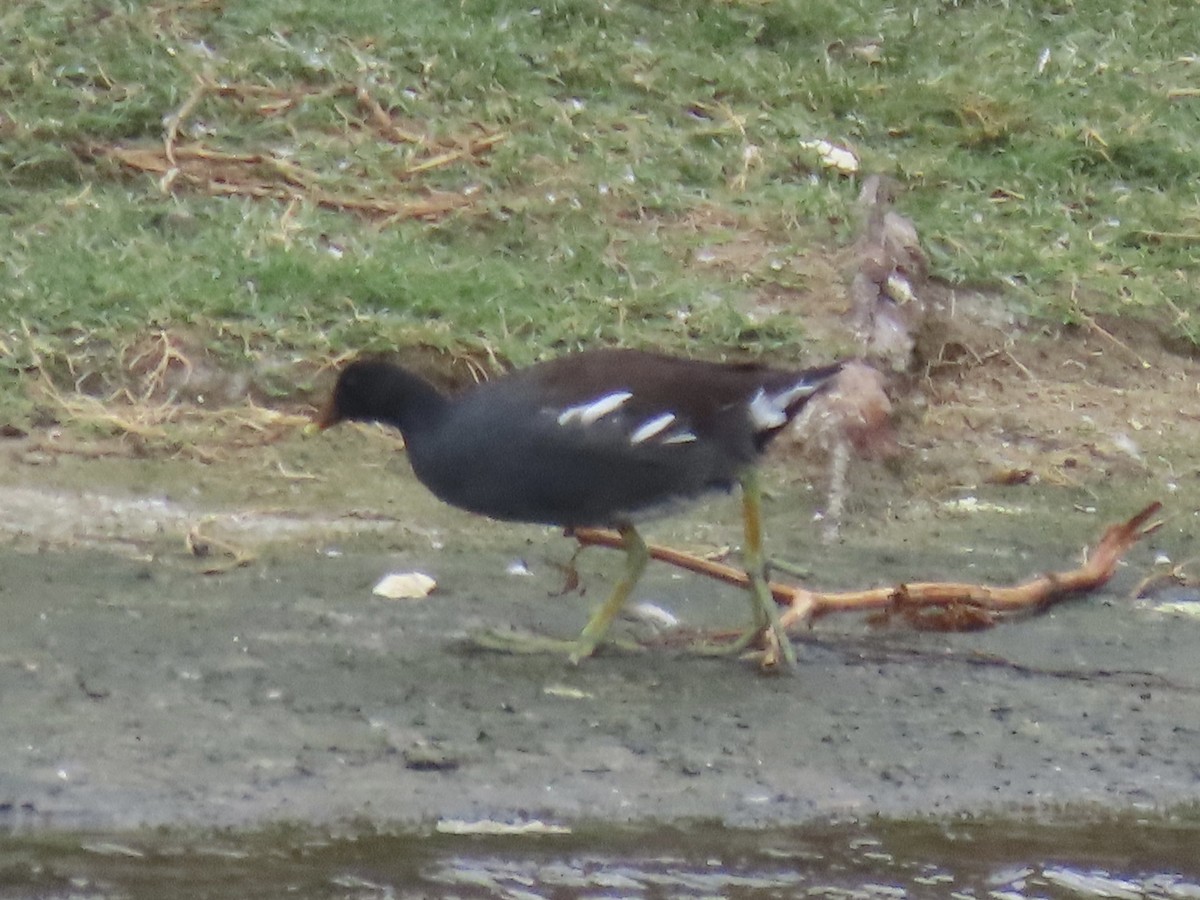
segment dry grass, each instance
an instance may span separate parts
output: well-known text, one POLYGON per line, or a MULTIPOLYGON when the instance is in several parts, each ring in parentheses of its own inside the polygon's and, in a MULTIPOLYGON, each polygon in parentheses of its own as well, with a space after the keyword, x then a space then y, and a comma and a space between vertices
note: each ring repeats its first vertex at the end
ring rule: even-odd
POLYGON ((1196 21, 1160 7, 1140 12, 1145 28, 1127 28, 1127 10, 1079 5, 1049 17, 1029 3, 954 5, 921 2, 906 10, 819 4, 609 5, 584 16, 573 3, 530 10, 503 3, 492 20, 453 4, 415 4, 398 22, 394 3, 261 5, 192 0, 92 6, 74 29, 78 6, 53 0, 0 11, 9 104, 0 117, 1 198, 14 210, 0 338, 7 382, 0 423, 25 429, 34 404, 71 423, 77 450, 212 455, 265 443, 300 423, 327 367, 355 349, 404 349, 463 380, 586 344, 650 345, 702 355, 802 356, 846 353, 845 249, 856 185, 802 165, 799 143, 819 136, 855 146, 866 172, 889 172, 907 187, 901 204, 928 242, 934 276, 949 294, 949 322, 927 346, 900 434, 934 488, 1023 477, 1072 485, 1112 472, 1160 471, 1159 455, 1194 438, 1195 364, 1108 315, 1145 314, 1195 347, 1196 320, 1187 253, 1198 232, 1189 144, 1196 21), (987 329, 952 309, 975 282, 1015 287, 1042 325, 987 329), (1044 46, 1051 52, 1036 70, 1028 53, 1044 46))
POLYGON ((208 407, 196 402, 181 401, 179 394, 209 362, 196 359, 197 348, 181 337, 164 330, 156 330, 119 351, 128 383, 98 395, 80 388, 90 375, 87 358, 67 359, 67 377, 60 382, 51 374, 53 367, 41 364, 37 340, 26 330, 27 348, 36 365, 28 387, 35 401, 72 426, 67 433, 58 430, 42 436, 30 449, 36 452, 90 456, 126 456, 169 455, 215 463, 228 454, 273 443, 310 421, 309 416, 298 411, 264 406, 248 395, 230 404, 208 407))
POLYGON ((418 177, 454 164, 479 165, 494 147, 508 138, 504 132, 477 127, 462 136, 435 138, 421 131, 416 123, 399 122, 362 87, 350 85, 320 88, 300 86, 283 89, 267 85, 225 83, 201 77, 182 105, 166 117, 162 146, 122 143, 89 145, 84 152, 90 158, 111 160, 130 172, 154 177, 161 192, 194 191, 209 195, 308 203, 322 208, 355 213, 383 223, 414 219, 430 221, 470 206, 474 199, 468 194, 422 188, 418 177), (391 168, 387 196, 381 195, 383 185, 322 174, 280 154, 268 152, 235 152, 200 140, 182 141, 189 121, 204 99, 235 106, 264 118, 282 117, 303 103, 342 97, 353 98, 360 115, 345 120, 346 139, 367 133, 382 144, 408 146, 404 164, 391 168))

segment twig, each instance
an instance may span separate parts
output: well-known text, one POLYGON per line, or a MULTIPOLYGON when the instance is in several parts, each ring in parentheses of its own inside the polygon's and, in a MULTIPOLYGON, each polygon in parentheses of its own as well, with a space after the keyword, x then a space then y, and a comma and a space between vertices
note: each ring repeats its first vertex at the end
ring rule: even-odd
POLYGON ((1151 369, 1151 364, 1144 359, 1131 348, 1097 323, 1094 318, 1087 314, 1079 311, 1082 318, 1089 328, 1108 341, 1126 353, 1144 369, 1151 369))
POLYGON ((172 168, 176 165, 175 146, 180 127, 211 87, 210 82, 202 77, 197 77, 195 86, 183 103, 175 112, 168 117, 165 123, 164 144, 164 156, 172 168))
POLYGON ((370 120, 381 133, 389 139, 397 142, 418 145, 424 144, 424 138, 420 135, 406 131, 396 126, 388 112, 360 85, 353 92, 356 100, 366 111, 370 120))
POLYGON ((472 141, 466 147, 456 148, 426 159, 407 168, 400 176, 406 178, 433 170, 469 157, 475 156, 484 151, 507 139, 507 135, 503 133, 496 133, 480 139, 472 141))
POLYGON ((316 175, 292 163, 262 154, 230 154, 199 148, 182 147, 174 149, 181 166, 171 167, 162 155, 152 150, 113 147, 99 149, 99 153, 110 156, 131 169, 165 176, 173 171, 180 177, 212 194, 284 201, 308 200, 323 208, 357 212, 390 220, 437 218, 469 204, 469 198, 456 193, 439 193, 422 200, 399 201, 372 197, 359 197, 330 192, 315 186, 316 175), (283 183, 251 179, 242 171, 257 165, 267 165, 278 173, 283 183), (234 166, 233 171, 222 173, 208 170, 190 171, 186 164, 190 160, 234 166), (232 180, 235 174, 243 180, 232 180))
POLYGON ((847 482, 850 454, 849 440, 839 435, 830 452, 828 500, 822 532, 822 541, 826 544, 831 544, 838 539, 848 490, 847 482))
MULTIPOLYGON (((919 582, 846 593, 822 593, 795 586, 771 582, 770 589, 777 603, 788 608, 780 615, 784 627, 793 631, 807 627, 813 620, 832 613, 851 612, 876 612, 888 616, 900 614, 917 627, 941 630, 965 630, 994 625, 1002 616, 1043 611, 1058 602, 1102 587, 1111 578, 1121 557, 1134 543, 1158 529, 1162 523, 1150 521, 1163 507, 1154 501, 1125 523, 1110 526, 1085 562, 1077 569, 1046 574, 1017 586, 991 586, 979 584, 944 582, 919 582)), ((659 545, 649 545, 650 557, 742 588, 748 585, 746 574, 739 569, 659 545)), ((582 546, 622 547, 621 538, 616 532, 600 529, 574 529, 573 536, 582 546)))
POLYGON ((1146 240, 1158 243, 1165 241, 1173 241, 1192 244, 1196 243, 1200 243, 1200 232, 1172 232, 1149 230, 1142 229, 1134 233, 1146 240))
POLYGON ((213 560, 200 569, 201 574, 210 575, 222 574, 246 566, 255 561, 256 557, 252 552, 226 541, 212 537, 203 533, 202 529, 211 519, 190 528, 185 536, 185 544, 190 554, 197 559, 213 560))

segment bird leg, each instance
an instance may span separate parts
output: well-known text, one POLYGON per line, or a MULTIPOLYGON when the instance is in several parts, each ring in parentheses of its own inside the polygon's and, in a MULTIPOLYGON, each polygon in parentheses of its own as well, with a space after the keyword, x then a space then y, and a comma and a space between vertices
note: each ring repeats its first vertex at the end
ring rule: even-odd
MULTIPOLYGON (((530 654, 567 652, 572 663, 577 663, 593 654, 598 646, 605 640, 612 622, 620 613, 649 560, 649 551, 641 536, 632 525, 624 525, 617 530, 626 553, 625 571, 606 601, 593 615, 578 637, 574 640, 550 637, 524 632, 489 632, 473 635, 469 643, 480 649, 505 653, 530 654)), ((615 641, 621 648, 635 651, 642 648, 637 642, 615 641)))
POLYGON ((572 663, 576 663, 592 654, 605 637, 612 622, 622 609, 649 561, 649 554, 644 540, 632 525, 626 524, 618 528, 626 555, 625 571, 608 598, 590 619, 579 636, 569 658, 572 663))
POLYGON ((775 644, 787 670, 793 670, 796 665, 795 652, 783 626, 767 578, 762 529, 762 492, 757 472, 751 468, 740 477, 743 508, 744 532, 743 561, 748 579, 752 612, 750 639, 766 630, 769 654, 775 644))

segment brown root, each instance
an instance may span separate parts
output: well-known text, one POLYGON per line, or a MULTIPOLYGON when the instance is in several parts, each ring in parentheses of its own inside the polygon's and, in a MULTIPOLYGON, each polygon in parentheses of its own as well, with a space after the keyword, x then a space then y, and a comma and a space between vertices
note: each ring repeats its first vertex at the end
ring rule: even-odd
MULTIPOLYGON (((872 622, 889 622, 898 616, 913 627, 930 630, 963 631, 990 627, 1005 618, 1041 613, 1057 603, 1098 589, 1109 581, 1123 555, 1140 539, 1154 532, 1162 523, 1150 521, 1163 507, 1154 501, 1126 522, 1110 526, 1080 567, 1060 572, 1048 573, 1013 587, 951 582, 917 582, 851 592, 825 593, 774 582, 769 586, 776 601, 786 608, 779 618, 789 632, 806 628, 813 620, 833 613, 870 612, 872 622)), ((650 557, 736 586, 748 586, 746 574, 740 569, 663 546, 649 545, 650 557)), ((603 529, 575 529, 573 535, 582 546, 622 547, 619 534, 603 529)))

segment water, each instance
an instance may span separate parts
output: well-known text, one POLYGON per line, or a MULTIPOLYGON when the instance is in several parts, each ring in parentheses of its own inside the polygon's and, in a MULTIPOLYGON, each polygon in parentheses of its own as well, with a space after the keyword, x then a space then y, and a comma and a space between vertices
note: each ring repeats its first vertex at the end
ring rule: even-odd
POLYGON ((566 834, 519 836, 386 833, 373 828, 328 832, 282 827, 259 832, 46 833, 10 831, 0 842, 0 896, 6 898, 173 898, 244 897, 267 898, 504 898, 508 900, 607 898, 981 898, 1200 898, 1200 819, 1189 817, 1034 824, 1011 820, 940 823, 882 821, 768 830, 730 830, 714 826, 615 828, 578 828, 566 834))

